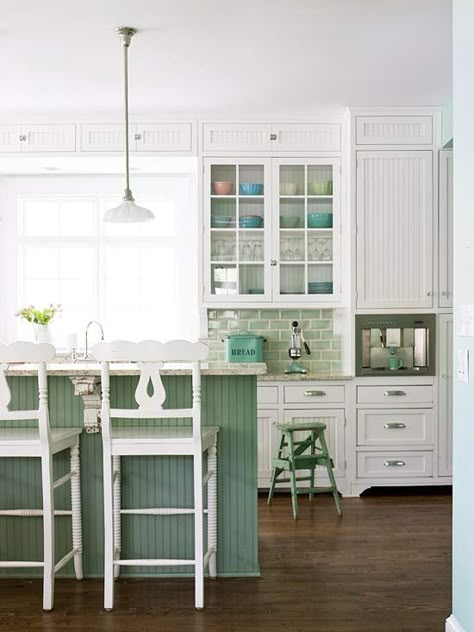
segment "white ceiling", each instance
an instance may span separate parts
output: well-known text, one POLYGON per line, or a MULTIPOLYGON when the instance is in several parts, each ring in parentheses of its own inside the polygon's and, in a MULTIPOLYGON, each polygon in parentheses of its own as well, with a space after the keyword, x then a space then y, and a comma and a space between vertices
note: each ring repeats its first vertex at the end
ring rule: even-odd
POLYGON ((136 26, 141 32, 134 38, 130 52, 131 112, 161 111, 171 113, 228 113, 257 115, 272 112, 307 114, 322 107, 353 105, 442 105, 451 98, 451 0, 46 0, 2 0, 0 15, 0 66, 1 88, 0 111, 14 113, 30 111, 41 112, 121 111, 122 104, 122 60, 120 43, 112 28, 119 25, 136 26))

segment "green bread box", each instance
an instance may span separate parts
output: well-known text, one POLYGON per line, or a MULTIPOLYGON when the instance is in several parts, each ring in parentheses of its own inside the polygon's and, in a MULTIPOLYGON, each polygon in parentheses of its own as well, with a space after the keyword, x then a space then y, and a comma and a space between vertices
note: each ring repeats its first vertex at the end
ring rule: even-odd
POLYGON ((230 363, 256 363, 263 362, 263 345, 266 340, 264 337, 244 331, 226 336, 223 341, 225 345, 225 360, 230 363))

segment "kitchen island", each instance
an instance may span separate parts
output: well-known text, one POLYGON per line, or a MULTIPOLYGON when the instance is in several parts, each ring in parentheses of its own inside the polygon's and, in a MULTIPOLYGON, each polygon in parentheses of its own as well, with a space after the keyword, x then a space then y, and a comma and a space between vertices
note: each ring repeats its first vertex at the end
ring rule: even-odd
MULTIPOLYGON (((257 528, 257 376, 266 373, 265 364, 209 364, 202 374, 202 398, 203 424, 220 426, 218 441, 218 576, 259 576, 257 528)), ((101 576, 103 567, 102 444, 98 416, 100 370, 98 364, 58 364, 48 366, 48 379, 51 426, 84 426, 85 412, 88 431, 81 434, 81 489, 84 553, 84 570, 86 577, 101 576)), ((187 457, 124 457, 122 468, 122 507, 190 506, 192 502, 192 462, 187 457)), ((193 516, 126 516, 122 517, 122 555, 129 558, 193 556, 193 516)), ((0 508, 41 507, 41 483, 39 459, 0 459, 0 508)), ((9 559, 40 559, 42 554, 41 518, 0 517, 0 541, 7 542, 9 559)), ((12 395, 11 410, 34 408, 37 401, 37 381, 30 365, 12 365, 7 373, 12 395)), ((168 366, 162 373, 167 395, 165 407, 186 407, 191 405, 191 371, 168 366)), ((111 404, 118 408, 134 407, 133 395, 138 381, 138 369, 129 365, 117 365, 111 370, 112 394, 117 393, 111 404)), ((125 576, 193 574, 190 567, 154 568, 146 567, 124 567, 121 572, 125 576)), ((70 518, 58 516, 56 520, 56 559, 60 559, 67 549, 70 533, 70 518)), ((67 485, 55 492, 56 508, 70 508, 67 485)), ((65 452, 54 458, 55 478, 67 470, 67 456, 65 452)), ((37 575, 41 569, 1 569, 1 575, 37 575)), ((64 569, 64 575, 73 575, 69 563, 64 569)), ((130 420, 119 420, 123 426, 138 422, 130 420)), ((27 427, 35 422, 20 422, 27 427)))

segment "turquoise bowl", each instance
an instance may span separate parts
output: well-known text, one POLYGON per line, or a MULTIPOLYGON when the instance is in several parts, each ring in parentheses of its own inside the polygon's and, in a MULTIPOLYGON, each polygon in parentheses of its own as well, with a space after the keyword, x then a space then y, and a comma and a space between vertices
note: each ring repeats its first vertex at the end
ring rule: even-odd
POLYGON ((263 226, 263 217, 256 215, 244 215, 239 218, 239 228, 259 228, 263 226))
POLYGON ((241 195, 259 195, 263 194, 263 184, 245 183, 241 183, 239 186, 239 191, 241 195))
POLYGON ((333 228, 333 213, 308 213, 307 219, 309 228, 333 228))

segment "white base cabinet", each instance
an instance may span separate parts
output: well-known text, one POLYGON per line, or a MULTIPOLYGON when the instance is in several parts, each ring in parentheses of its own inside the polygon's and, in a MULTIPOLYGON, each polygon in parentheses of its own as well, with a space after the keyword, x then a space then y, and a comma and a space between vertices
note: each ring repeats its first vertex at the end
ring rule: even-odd
MULTIPOLYGON (((272 469, 272 458, 276 456, 280 440, 280 433, 275 424, 279 422, 319 421, 325 423, 327 427, 325 435, 331 457, 334 462, 334 473, 341 492, 346 492, 345 479, 345 384, 304 381, 298 384, 292 383, 266 383, 258 387, 258 489, 265 489, 269 487, 272 469)), ((317 468, 316 479, 323 485, 329 484, 325 468, 317 468)), ((285 489, 285 484, 280 484, 276 489, 285 489)), ((301 482, 300 487, 306 486, 308 482, 301 482)), ((304 436, 304 431, 301 436, 295 435, 298 440, 304 436)))
POLYGON ((440 477, 452 477, 452 442, 453 420, 453 314, 439 315, 438 334, 438 342, 439 392, 439 419, 438 430, 439 452, 438 456, 440 477))

